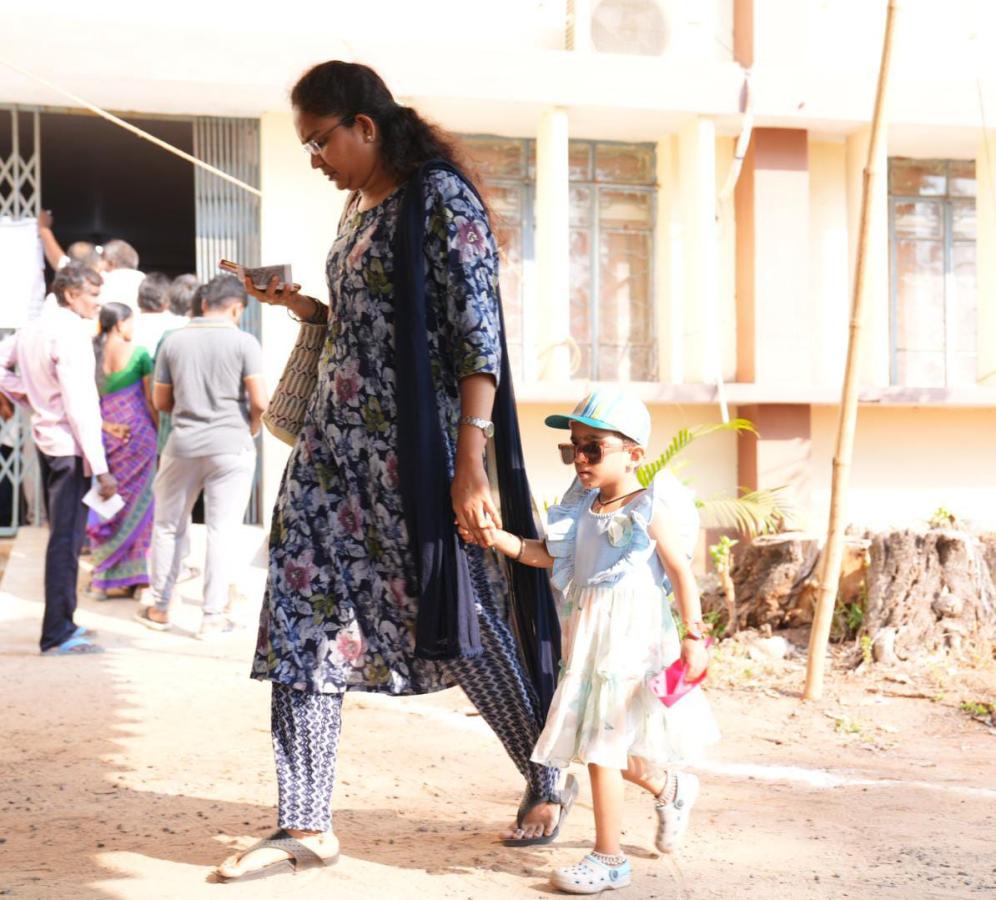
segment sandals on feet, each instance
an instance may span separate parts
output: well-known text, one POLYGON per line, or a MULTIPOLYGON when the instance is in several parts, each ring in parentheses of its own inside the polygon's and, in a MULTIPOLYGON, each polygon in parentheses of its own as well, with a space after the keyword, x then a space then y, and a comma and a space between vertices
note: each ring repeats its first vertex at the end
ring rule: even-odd
POLYGON ((573 775, 568 775, 565 784, 557 799, 534 799, 527 796, 523 801, 518 810, 516 819, 517 827, 521 829, 524 818, 533 809, 539 805, 550 802, 559 802, 561 808, 556 827, 550 834, 527 838, 510 838, 502 840, 502 845, 510 847, 521 847, 550 844, 559 836, 560 829, 572 809, 578 794, 579 788, 577 780, 573 775))
POLYGON ((338 850, 333 856, 323 857, 290 835, 287 831, 280 829, 268 838, 261 840, 238 855, 240 860, 254 851, 265 848, 279 849, 289 854, 290 858, 279 860, 237 876, 225 876, 219 870, 215 870, 215 875, 221 882, 228 883, 249 881, 287 872, 295 874, 306 869, 330 866, 336 863, 339 858, 338 850))
POLYGON ((101 646, 92 642, 85 637, 75 634, 61 644, 47 650, 42 651, 42 655, 76 655, 102 653, 105 649, 101 646))

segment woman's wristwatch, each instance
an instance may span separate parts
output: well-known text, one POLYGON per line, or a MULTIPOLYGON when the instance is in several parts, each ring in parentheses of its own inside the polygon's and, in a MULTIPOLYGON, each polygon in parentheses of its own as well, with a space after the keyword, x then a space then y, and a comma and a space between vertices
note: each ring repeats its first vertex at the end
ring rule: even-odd
POLYGON ((465 416, 460 419, 460 424, 466 424, 477 428, 481 430, 486 438, 489 439, 493 437, 495 431, 493 422, 482 418, 471 416, 465 416))

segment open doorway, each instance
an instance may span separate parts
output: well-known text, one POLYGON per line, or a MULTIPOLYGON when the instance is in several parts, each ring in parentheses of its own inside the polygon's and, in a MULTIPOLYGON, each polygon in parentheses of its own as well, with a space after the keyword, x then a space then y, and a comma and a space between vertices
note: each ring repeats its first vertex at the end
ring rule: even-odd
MULTIPOLYGON (((126 239, 139 253, 141 271, 160 271, 172 276, 196 271, 194 169, 189 163, 99 117, 86 114, 43 112, 41 116, 41 183, 42 205, 54 213, 54 232, 64 248, 77 239, 101 245, 114 238, 126 239)), ((189 120, 128 117, 131 123, 189 153, 193 151, 193 122, 189 120)))
MULTIPOLYGON (((194 272, 204 281, 217 274, 217 263, 198 259, 198 244, 214 251, 214 245, 206 236, 233 239, 240 232, 230 219, 219 215, 213 192, 217 192, 216 178, 199 173, 190 163, 96 115, 46 110, 40 113, 41 179, 42 207, 53 212, 55 234, 63 248, 78 240, 102 245, 115 238, 126 240, 138 253, 142 272, 162 272, 171 277, 194 272)), ((203 135, 232 123, 244 128, 243 120, 227 120, 125 116, 126 121, 184 151, 204 159, 206 147, 197 145, 197 130, 203 135)), ((259 468, 246 520, 254 525, 260 521, 259 468)), ((244 318, 243 327, 259 337, 258 311, 244 318)), ((222 207, 240 224, 241 207, 231 201, 222 207)), ((200 499, 194 509, 194 522, 203 522, 203 507, 200 499)), ((227 170, 231 163, 227 158, 211 161, 227 170)), ((242 254, 247 263, 254 263, 248 254, 242 254)), ((234 141, 224 146, 238 149, 234 141)), ((258 225, 253 234, 258 244, 258 225)))

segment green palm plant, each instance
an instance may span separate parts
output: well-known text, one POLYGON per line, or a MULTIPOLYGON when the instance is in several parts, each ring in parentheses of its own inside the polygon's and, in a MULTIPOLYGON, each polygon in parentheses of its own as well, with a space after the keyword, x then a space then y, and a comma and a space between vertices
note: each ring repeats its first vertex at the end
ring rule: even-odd
MULTIPOLYGON (((794 518, 793 511, 786 498, 786 486, 752 491, 744 489, 739 497, 717 497, 706 499, 695 498, 705 523, 715 527, 731 528, 750 537, 774 532, 794 518)), ((723 431, 744 432, 758 434, 754 425, 749 419, 737 418, 727 422, 680 429, 658 458, 640 467, 637 474, 641 484, 646 488, 656 475, 666 469, 676 473, 686 461, 676 458, 695 441, 710 434, 723 431)))

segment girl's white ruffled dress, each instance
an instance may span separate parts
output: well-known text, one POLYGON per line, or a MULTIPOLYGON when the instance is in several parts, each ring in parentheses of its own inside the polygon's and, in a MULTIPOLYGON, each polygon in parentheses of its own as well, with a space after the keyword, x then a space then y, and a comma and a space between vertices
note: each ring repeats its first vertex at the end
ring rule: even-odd
POLYGON ((647 529, 657 508, 669 516, 690 555, 698 532, 698 517, 691 492, 667 471, 619 511, 602 514, 591 511, 598 490, 585 490, 576 482, 560 504, 549 509, 546 545, 554 560, 552 581, 562 594, 561 614, 563 655, 562 672, 545 724, 531 760, 561 769, 574 761, 621 769, 629 768, 631 759, 649 773, 658 773, 677 762, 698 758, 705 746, 718 740, 719 732, 702 689, 695 689, 669 709, 648 690, 647 680, 680 656, 680 641, 669 603, 671 587, 647 529))

